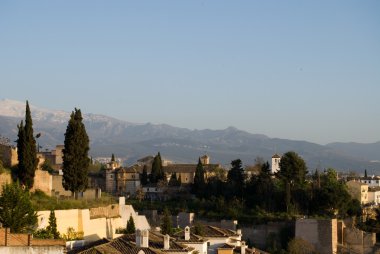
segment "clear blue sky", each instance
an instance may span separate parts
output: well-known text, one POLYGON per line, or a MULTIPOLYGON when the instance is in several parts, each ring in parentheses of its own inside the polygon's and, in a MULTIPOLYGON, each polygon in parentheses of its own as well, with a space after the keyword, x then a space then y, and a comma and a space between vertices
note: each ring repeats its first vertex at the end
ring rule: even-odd
POLYGON ((380 1, 247 1, 198 0, 173 1, 0 1, 0 99, 28 100, 38 106, 69 111, 78 106, 85 113, 105 114, 132 122, 165 123, 180 127, 222 129, 231 126, 254 133, 261 133, 273 137, 307 140, 323 144, 334 141, 376 142, 380 139, 380 1))

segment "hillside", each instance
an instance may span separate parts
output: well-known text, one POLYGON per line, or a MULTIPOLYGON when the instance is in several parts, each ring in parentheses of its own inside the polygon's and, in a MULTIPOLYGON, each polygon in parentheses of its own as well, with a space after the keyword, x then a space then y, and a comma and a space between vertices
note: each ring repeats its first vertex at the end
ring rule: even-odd
MULTIPOLYGON (((196 162, 197 158, 204 153, 209 153, 212 161, 227 165, 232 159, 241 158, 245 164, 253 163, 255 158, 259 156, 267 160, 276 152, 281 153, 292 150, 298 152, 306 161, 309 169, 332 167, 343 170, 354 170, 361 172, 367 169, 369 173, 380 172, 380 164, 372 161, 380 161, 380 142, 372 144, 343 144, 335 143, 324 146, 309 142, 274 138, 270 138, 264 135, 248 133, 232 127, 222 130, 193 130, 175 127, 164 124, 134 124, 106 116, 93 114, 84 114, 84 122, 90 138, 90 155, 95 156, 108 156, 112 153, 119 157, 127 157, 128 163, 132 163, 137 159, 150 154, 156 154, 159 150, 165 158, 178 162, 196 162)), ((38 141, 44 149, 51 149, 57 144, 63 144, 64 134, 69 116, 69 112, 49 110, 31 106, 35 133, 42 133, 38 141)), ((24 115, 25 103, 9 100, 0 100, 0 135, 8 137, 13 141, 17 139, 17 125, 24 115)))

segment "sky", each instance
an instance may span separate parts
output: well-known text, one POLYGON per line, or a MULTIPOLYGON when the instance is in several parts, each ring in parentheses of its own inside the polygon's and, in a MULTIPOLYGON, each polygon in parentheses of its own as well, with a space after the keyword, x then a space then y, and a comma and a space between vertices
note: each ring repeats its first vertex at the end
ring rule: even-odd
POLYGON ((317 1, 247 1, 199 0, 103 1, 90 0, 72 1, 6 1, 0 1, 0 99, 27 100, 34 105, 47 108, 71 111, 76 107, 87 113, 102 114, 137 123, 162 123, 193 129, 222 129, 232 126, 245 131, 281 138, 309 141, 324 144, 331 142, 358 142, 367 143, 380 141, 380 1, 321 0, 317 1))

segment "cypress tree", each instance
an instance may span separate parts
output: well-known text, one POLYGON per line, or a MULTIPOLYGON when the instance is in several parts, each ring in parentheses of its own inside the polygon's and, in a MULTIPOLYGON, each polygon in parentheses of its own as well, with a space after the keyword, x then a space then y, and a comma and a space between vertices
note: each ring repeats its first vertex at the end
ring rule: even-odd
POLYGON ((111 162, 115 162, 115 157, 113 153, 112 152, 111 161, 111 162))
POLYGON ((131 215, 127 223, 126 232, 127 234, 131 234, 135 233, 135 225, 134 220, 132 216, 131 215))
POLYGON ((54 239, 59 239, 60 237, 60 235, 57 229, 57 226, 55 214, 54 210, 51 210, 49 218, 49 224, 46 229, 53 238, 54 239))
POLYGON ((19 164, 18 165, 17 176, 21 184, 25 186, 29 189, 33 188, 34 181, 35 171, 37 167, 38 163, 36 143, 35 139, 33 135, 33 125, 31 116, 31 112, 29 106, 28 101, 26 101, 25 126, 23 124, 23 120, 18 127, 18 137, 17 141, 18 155, 19 164))
POLYGON ((367 178, 368 177, 366 168, 365 170, 364 177, 367 178))
POLYGON ((173 229, 172 228, 171 214, 167 208, 164 209, 164 214, 161 225, 161 232, 163 235, 170 234, 168 235, 172 234, 173 229))
POLYGON ((65 190, 70 190, 77 199, 77 193, 81 191, 85 191, 88 185, 88 169, 90 160, 88 156, 89 146, 89 139, 84 125, 82 122, 83 118, 80 109, 76 109, 72 112, 68 124, 65 135, 64 147, 63 152, 63 178, 62 183, 65 190))
POLYGON ((150 182, 152 183, 156 183, 160 181, 165 179, 165 174, 163 171, 162 162, 161 157, 159 151, 158 153, 154 158, 153 160, 151 173, 150 178, 150 182))
POLYGON ((203 192, 205 185, 205 176, 204 178, 205 171, 201 162, 200 157, 196 168, 194 179, 193 189, 193 193, 200 197, 203 192))
POLYGON ((148 182, 147 166, 145 165, 144 165, 142 174, 141 179, 141 183, 142 185, 146 185, 148 182))

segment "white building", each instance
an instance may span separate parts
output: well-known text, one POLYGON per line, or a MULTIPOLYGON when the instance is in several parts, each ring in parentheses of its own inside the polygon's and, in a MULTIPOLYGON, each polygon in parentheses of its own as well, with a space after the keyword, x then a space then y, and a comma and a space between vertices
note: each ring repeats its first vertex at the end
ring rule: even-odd
POLYGON ((274 154, 272 157, 271 173, 273 174, 279 171, 280 170, 280 166, 281 156, 277 154, 274 154))
MULTIPOLYGON (((57 223, 57 228, 60 234, 66 234, 69 227, 73 228, 77 232, 83 232, 84 240, 90 242, 102 239, 102 238, 113 239, 121 235, 115 232, 119 229, 125 229, 130 216, 132 216, 136 228, 141 230, 150 229, 150 226, 145 216, 139 215, 136 213, 131 205, 125 205, 125 198, 121 197, 119 200, 119 204, 115 204, 104 207, 85 209, 55 210, 55 214, 57 223)), ((38 229, 46 228, 49 224, 50 211, 37 211, 38 219, 38 229)))
POLYGON ((363 177, 360 179, 360 183, 361 182, 368 185, 370 187, 380 187, 380 177, 376 176, 371 176, 373 177, 363 177))

